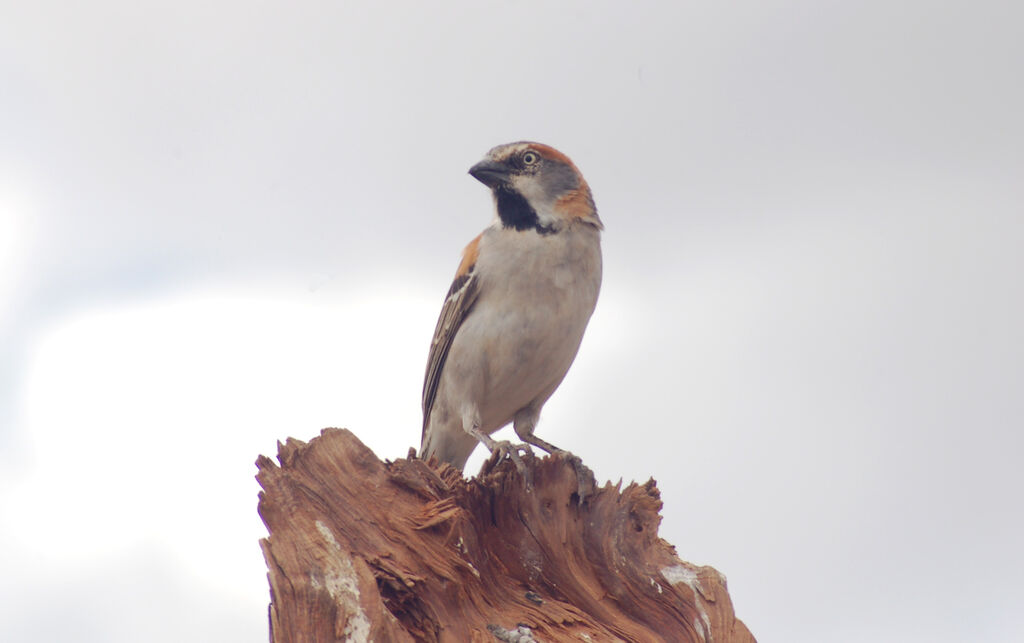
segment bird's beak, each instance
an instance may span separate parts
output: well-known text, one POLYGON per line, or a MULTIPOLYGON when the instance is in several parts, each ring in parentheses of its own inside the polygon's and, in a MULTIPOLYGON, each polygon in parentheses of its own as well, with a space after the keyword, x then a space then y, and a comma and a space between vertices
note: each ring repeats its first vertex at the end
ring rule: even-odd
POLYGON ((493 188, 508 181, 510 174, 510 169, 506 164, 488 159, 485 159, 470 168, 469 174, 487 186, 493 188))

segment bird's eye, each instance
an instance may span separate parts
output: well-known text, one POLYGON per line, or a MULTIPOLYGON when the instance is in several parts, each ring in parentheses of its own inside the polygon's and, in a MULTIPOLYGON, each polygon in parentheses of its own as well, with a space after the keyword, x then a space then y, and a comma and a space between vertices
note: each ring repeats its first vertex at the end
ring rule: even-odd
POLYGON ((537 163, 540 159, 539 155, 532 151, 527 151, 522 155, 522 160, 525 165, 532 165, 537 163))

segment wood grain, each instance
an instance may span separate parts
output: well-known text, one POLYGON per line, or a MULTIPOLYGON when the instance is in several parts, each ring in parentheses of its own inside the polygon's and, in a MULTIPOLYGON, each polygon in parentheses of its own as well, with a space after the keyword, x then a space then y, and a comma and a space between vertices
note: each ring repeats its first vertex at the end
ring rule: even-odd
POLYGON ((257 462, 261 487, 259 511, 271 535, 260 542, 269 568, 271 640, 279 643, 305 641, 496 641, 523 631, 535 641, 649 641, 743 643, 755 640, 734 612, 723 576, 711 567, 698 567, 679 560, 672 546, 657 536, 662 505, 656 483, 596 487, 591 479, 580 482, 571 461, 561 456, 527 460, 526 480, 510 462, 488 463, 490 470, 471 480, 447 465, 433 466, 414 457, 383 463, 348 430, 326 429, 308 444, 294 439, 279 445, 278 464, 262 455, 257 462))

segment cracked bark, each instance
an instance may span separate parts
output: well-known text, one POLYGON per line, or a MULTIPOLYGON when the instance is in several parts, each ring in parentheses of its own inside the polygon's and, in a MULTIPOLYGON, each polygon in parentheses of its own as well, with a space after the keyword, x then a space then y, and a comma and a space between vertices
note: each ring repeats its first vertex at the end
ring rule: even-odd
POLYGON ((271 596, 269 616, 272 641, 428 641, 449 642, 515 640, 549 643, 559 641, 648 641, 746 643, 755 639, 734 613, 724 577, 711 567, 698 567, 680 560, 673 547, 657 536, 662 504, 655 483, 597 487, 591 479, 580 482, 572 462, 561 455, 528 461, 529 486, 509 461, 500 462, 483 475, 468 480, 448 465, 432 466, 416 457, 383 463, 348 430, 327 429, 307 444, 293 439, 279 445, 278 464, 263 455, 257 461, 260 492, 259 511, 271 535, 260 542, 268 565, 271 596))

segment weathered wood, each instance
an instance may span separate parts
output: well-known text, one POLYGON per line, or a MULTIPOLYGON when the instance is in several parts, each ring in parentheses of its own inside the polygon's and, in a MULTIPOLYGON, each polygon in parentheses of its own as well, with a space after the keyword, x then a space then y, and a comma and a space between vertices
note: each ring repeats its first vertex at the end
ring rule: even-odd
POLYGON ((508 460, 470 481, 448 465, 431 466, 416 457, 383 463, 348 430, 326 429, 308 444, 292 439, 279 446, 279 466, 265 456, 259 457, 260 513, 271 535, 260 542, 269 568, 271 640, 280 643, 303 641, 591 641, 754 642, 753 636, 735 616, 723 576, 711 567, 697 567, 678 559, 672 546, 657 536, 662 504, 655 483, 595 487, 592 478, 579 482, 572 462, 560 456, 526 460, 530 485, 508 460))

